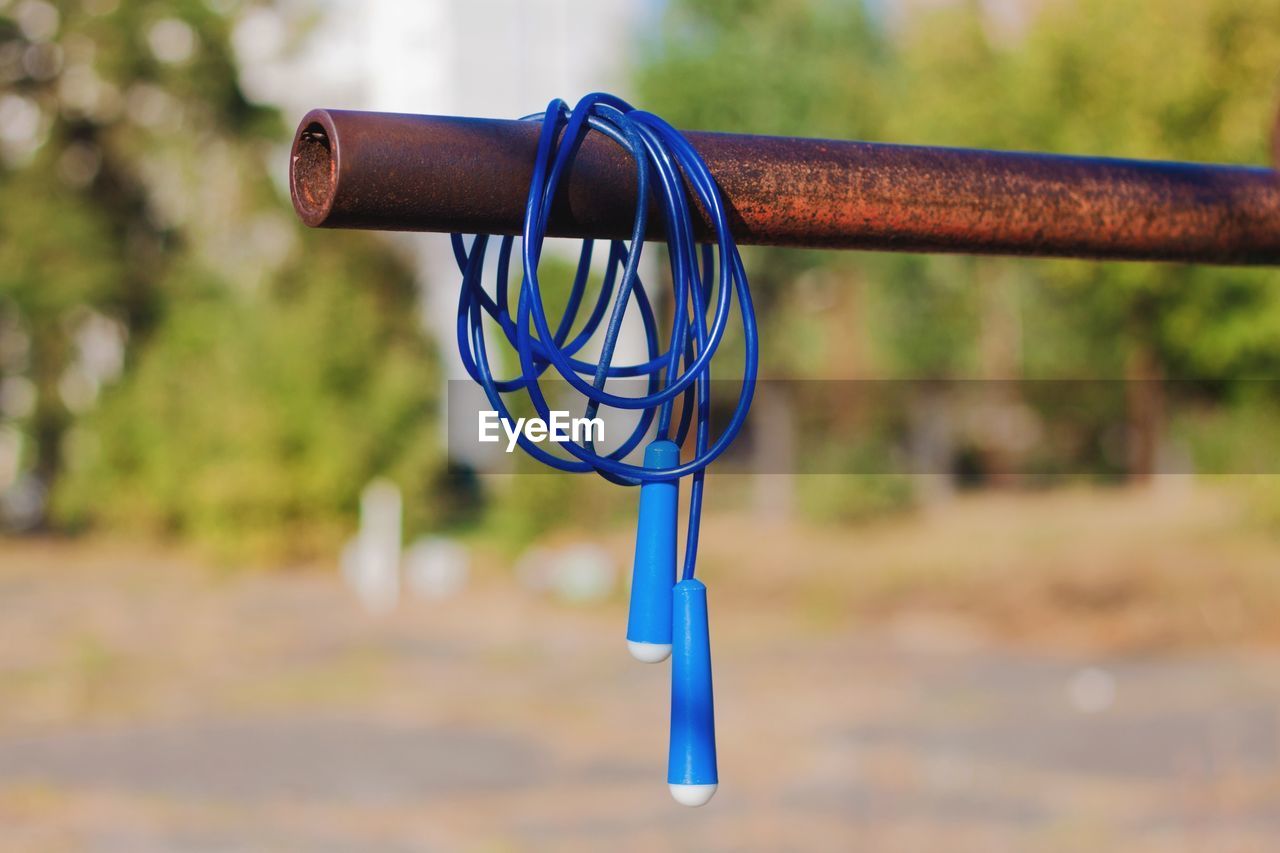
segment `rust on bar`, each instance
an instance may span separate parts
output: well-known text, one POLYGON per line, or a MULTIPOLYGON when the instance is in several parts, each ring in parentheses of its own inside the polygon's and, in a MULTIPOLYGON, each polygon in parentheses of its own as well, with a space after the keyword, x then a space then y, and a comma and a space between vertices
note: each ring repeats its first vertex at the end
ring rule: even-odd
MULTIPOLYGON (((723 192, 739 244, 1247 264, 1280 264, 1280 177, 1268 168, 1129 160, 714 133, 691 132, 686 135, 705 160, 723 192)), ((519 234, 539 127, 529 122, 314 109, 303 118, 294 141, 290 178, 294 207, 307 225, 324 227, 504 234, 519 234)), ((627 152, 598 134, 591 134, 582 146, 553 205, 550 233, 560 237, 627 238, 630 232, 636 193, 634 167, 627 152)))

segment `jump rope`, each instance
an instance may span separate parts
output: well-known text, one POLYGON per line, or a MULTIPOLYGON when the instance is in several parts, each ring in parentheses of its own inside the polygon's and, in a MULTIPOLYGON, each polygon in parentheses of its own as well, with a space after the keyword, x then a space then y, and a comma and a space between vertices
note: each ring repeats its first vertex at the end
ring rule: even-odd
POLYGON ((503 396, 522 392, 542 419, 552 417, 540 381, 550 369, 586 399, 584 418, 595 418, 601 407, 641 413, 628 438, 608 453, 597 450, 589 430, 583 442, 557 442, 570 456, 554 455, 517 431, 518 445, 533 458, 560 471, 596 473, 615 484, 640 487, 639 513, 626 639, 633 657, 654 664, 672 657, 671 720, 667 779, 673 797, 683 805, 700 806, 708 802, 718 786, 706 588, 695 576, 705 470, 740 433, 752 401, 758 366, 758 334, 748 283, 717 186, 701 157, 680 133, 663 120, 608 94, 584 96, 572 110, 559 98, 528 119, 542 124, 523 222, 520 260, 522 267, 514 318, 510 312, 509 278, 516 238, 452 234, 452 247, 463 278, 457 318, 457 340, 464 367, 504 422, 517 423, 503 396), (599 290, 579 329, 578 317, 585 309, 595 240, 583 240, 576 271, 563 313, 552 329, 537 276, 552 199, 585 138, 593 132, 606 136, 629 154, 635 165, 638 191, 631 240, 611 240, 599 290), (656 200, 664 228, 672 281, 672 326, 663 351, 654 305, 638 273, 646 233, 650 198, 656 200), (712 361, 724 338, 736 295, 744 352, 739 399, 726 425, 713 440, 710 402, 712 361), (624 320, 633 304, 644 329, 646 360, 635 364, 612 363, 624 320), (496 379, 485 339, 486 322, 499 331, 518 357, 519 376, 496 379), (682 571, 676 576, 679 488, 689 479, 689 507, 682 571), (711 223, 714 241, 700 245, 695 239, 686 182, 711 223), (644 395, 619 395, 606 389, 610 380, 644 380, 644 395), (484 286, 486 256, 492 239, 498 241, 492 297, 484 286), (596 362, 576 357, 604 325, 596 362), (623 461, 653 431, 640 466, 623 461), (680 458, 691 432, 694 446, 687 462, 680 458), (673 417, 676 398, 681 400, 680 417, 673 417))

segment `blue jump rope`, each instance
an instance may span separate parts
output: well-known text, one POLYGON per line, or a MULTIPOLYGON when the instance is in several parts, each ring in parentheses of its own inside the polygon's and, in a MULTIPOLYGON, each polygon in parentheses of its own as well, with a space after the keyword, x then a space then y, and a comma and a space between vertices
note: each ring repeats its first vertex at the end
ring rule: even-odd
POLYGON ((468 246, 463 234, 452 234, 453 250, 463 278, 457 318, 457 338, 463 364, 503 420, 515 423, 502 395, 524 391, 540 418, 551 418, 539 381, 549 368, 586 398, 584 417, 595 418, 601 406, 642 413, 628 439, 609 453, 598 452, 591 441, 559 443, 572 457, 555 456, 520 433, 516 439, 525 452, 552 468, 573 472, 595 472, 611 482, 641 488, 627 634, 628 647, 635 658, 652 664, 673 657, 668 782, 675 800, 690 807, 706 804, 718 786, 706 590, 695 574, 705 468, 729 446, 743 426, 753 395, 758 363, 758 337, 748 283, 717 186, 700 156, 670 124, 607 93, 585 96, 571 111, 561 99, 553 100, 544 113, 526 117, 542 125, 523 223, 520 282, 515 317, 510 316, 508 282, 515 237, 499 237, 493 297, 485 290, 483 273, 491 236, 477 234, 468 246), (631 241, 611 241, 599 293, 580 330, 571 335, 583 307, 594 241, 584 239, 567 305, 553 332, 540 293, 538 268, 552 202, 560 182, 587 134, 600 132, 630 154, 636 169, 638 192, 631 241), (654 308, 638 275, 650 199, 657 200, 665 230, 673 287, 673 321, 666 351, 662 352, 654 308), (725 428, 712 441, 710 419, 711 361, 724 338, 735 293, 742 322, 744 362, 738 402, 725 428), (633 301, 641 316, 648 360, 632 365, 613 365, 614 351, 626 312, 633 301), (486 314, 518 355, 519 377, 495 379, 483 335, 486 314), (676 578, 679 487, 684 477, 691 479, 683 570, 676 578), (715 244, 696 244, 686 182, 713 226, 715 244), (646 379, 644 396, 620 396, 605 390, 608 379, 646 379), (598 361, 588 362, 574 357, 605 323, 598 361), (623 461, 653 429, 641 467, 623 461), (692 459, 682 463, 679 456, 692 428, 694 434, 692 459), (682 399, 680 419, 673 427, 673 407, 678 396, 682 399))

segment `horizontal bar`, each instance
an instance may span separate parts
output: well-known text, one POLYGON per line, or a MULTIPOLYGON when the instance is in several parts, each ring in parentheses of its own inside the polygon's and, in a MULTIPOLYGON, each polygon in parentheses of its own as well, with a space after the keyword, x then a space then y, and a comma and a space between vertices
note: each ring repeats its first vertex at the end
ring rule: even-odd
MULTIPOLYGON (((758 245, 1248 264, 1280 263, 1280 179, 1272 169, 697 132, 686 135, 705 160, 723 191, 737 242, 758 245)), ((305 224, 322 227, 503 234, 519 234, 539 127, 533 122, 314 109, 303 118, 295 138, 290 170, 293 203, 305 224)), ((632 226, 636 189, 634 166, 625 150, 598 134, 591 134, 582 146, 553 205, 549 234, 568 237, 627 238, 632 226)), ((655 222, 650 237, 660 236, 660 224, 655 222)), ((703 219, 700 236, 709 234, 703 219)))

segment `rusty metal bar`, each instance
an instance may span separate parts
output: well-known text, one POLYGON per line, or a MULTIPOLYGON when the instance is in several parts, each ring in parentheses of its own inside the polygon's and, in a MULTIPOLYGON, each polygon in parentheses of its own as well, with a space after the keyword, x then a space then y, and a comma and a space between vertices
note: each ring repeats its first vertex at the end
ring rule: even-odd
MULTIPOLYGON (((739 244, 1249 264, 1280 264, 1280 177, 1271 169, 694 132, 687 135, 721 185, 739 244)), ((538 126, 527 122, 315 109, 304 117, 296 134, 291 162, 292 197, 299 216, 310 226, 363 229, 518 234, 534 157, 538 126)), ((618 238, 629 236, 635 200, 634 167, 625 151, 594 133, 585 141, 553 209, 550 232, 556 236, 618 238)))

